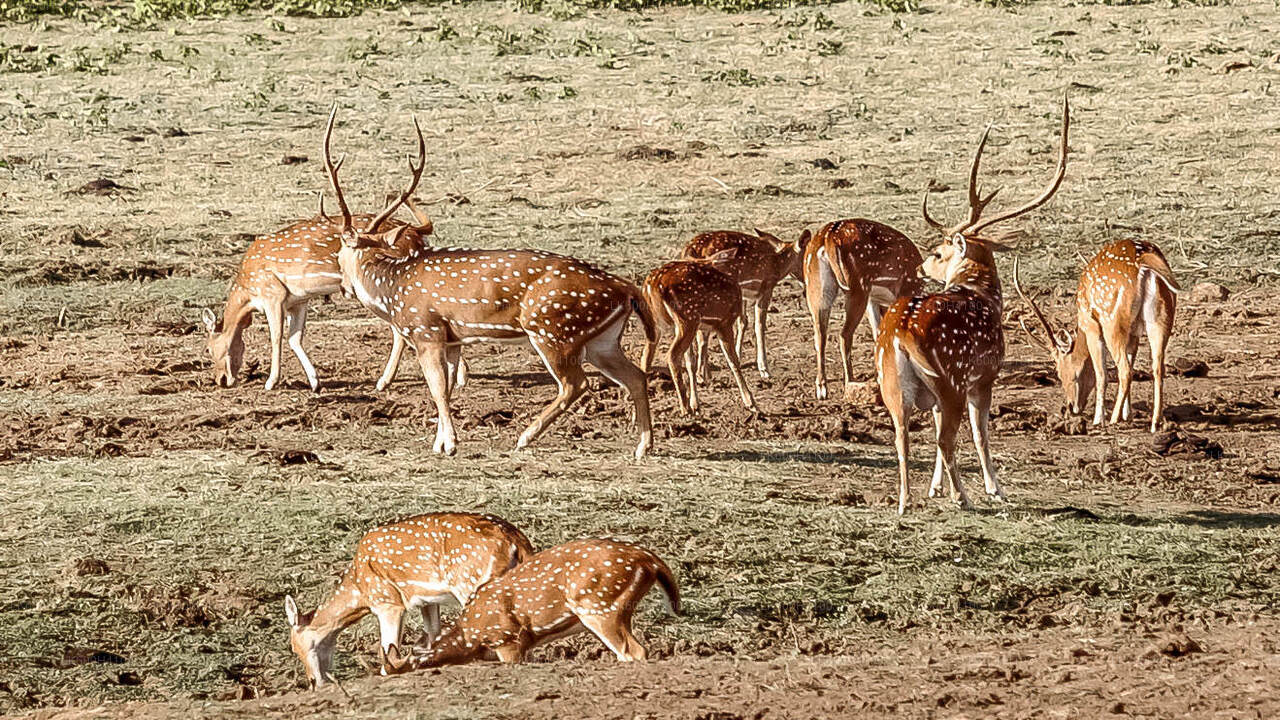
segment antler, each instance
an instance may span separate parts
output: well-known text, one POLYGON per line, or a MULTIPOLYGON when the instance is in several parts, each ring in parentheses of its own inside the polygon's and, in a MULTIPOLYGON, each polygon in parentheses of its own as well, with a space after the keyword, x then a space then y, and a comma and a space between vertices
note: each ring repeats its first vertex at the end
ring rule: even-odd
POLYGON ((399 195, 397 199, 385 208, 383 212, 373 219, 367 227, 366 232, 372 233, 377 231, 379 226, 394 213, 396 209, 410 197, 415 191, 425 167, 425 140, 415 116, 414 124, 418 140, 418 162, 416 168, 413 161, 409 160, 409 168, 412 175, 412 179, 408 189, 399 195))
POLYGON ((930 215, 927 208, 929 189, 926 190, 922 203, 922 213, 926 222, 932 227, 946 235, 951 235, 958 232, 963 232, 976 223, 987 206, 999 191, 999 187, 984 198, 980 195, 977 181, 981 158, 992 127, 990 123, 985 129, 971 163, 968 191, 969 214, 966 221, 955 227, 949 229, 930 215))
POLYGON ((345 153, 335 165, 332 159, 330 149, 330 141, 337 109, 336 101, 331 110, 323 143, 323 152, 327 171, 341 211, 343 215, 343 235, 349 234, 353 227, 352 216, 347 205, 338 181, 338 172, 345 160, 345 153))
MULTIPOLYGON (((1063 342, 1033 299, 1026 295, 1020 285, 1019 263, 1020 257, 1015 255, 1014 270, 1013 275, 1015 288, 1018 294, 1030 307, 1044 328, 1048 338, 1056 346, 1058 351, 1066 352, 1069 348, 1069 344, 1063 342)), ((1050 346, 1049 342, 1042 342, 1028 329, 1021 319, 1019 322, 1024 331, 1038 344, 1048 351, 1054 352, 1054 347, 1050 346)))
MULTIPOLYGON (((1070 122, 1069 105, 1066 95, 1064 95, 1060 154, 1057 168, 1054 178, 1051 183, 1040 195, 1030 202, 1018 208, 976 225, 965 228, 969 233, 976 233, 982 229, 1025 213, 1043 204, 1057 191, 1065 175, 1068 153, 1068 135, 1070 122)), ((974 173, 976 173, 977 162, 975 157, 974 173)), ((973 196, 973 191, 971 185, 971 201, 973 196)), ((981 152, 981 144, 978 151, 981 152)), ((978 218, 974 217, 974 223, 978 218)))
POLYGON ((324 194, 322 190, 318 193, 319 215, 327 222, 332 222, 331 218, 326 213, 324 205, 324 194))

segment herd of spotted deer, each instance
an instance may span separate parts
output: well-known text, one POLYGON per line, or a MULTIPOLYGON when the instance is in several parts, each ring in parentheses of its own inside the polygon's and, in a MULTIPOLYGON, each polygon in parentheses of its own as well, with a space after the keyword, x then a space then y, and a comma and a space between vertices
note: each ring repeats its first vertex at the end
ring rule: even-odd
MULTIPOLYGON (((865 311, 875 340, 874 361, 881 397, 893 420, 899 471, 899 514, 908 508, 908 417, 913 410, 933 410, 937 457, 928 496, 942 495, 944 481, 954 502, 969 505, 954 462, 957 433, 967 410, 988 496, 1004 500, 990 457, 988 421, 992 392, 1004 356, 1003 297, 993 253, 1008 249, 988 228, 1042 206, 1060 187, 1067 167, 1070 108, 1064 97, 1059 156, 1053 180, 1034 200, 990 219, 982 215, 997 193, 980 194, 977 177, 990 126, 973 156, 968 185, 968 216, 950 227, 931 217, 925 192, 923 218, 945 238, 926 258, 904 234, 866 218, 838 220, 788 243, 766 232, 707 231, 688 241, 681 258, 651 272, 641 287, 577 259, 536 250, 431 248, 432 221, 412 199, 425 165, 425 142, 415 120, 419 147, 408 187, 375 216, 350 213, 330 149, 336 104, 325 131, 322 154, 342 219, 320 214, 254 240, 230 289, 221 321, 205 310, 216 384, 233 386, 244 359, 242 333, 255 309, 266 316, 272 344, 268 390, 278 385, 285 335, 313 390, 320 382, 302 344, 309 300, 339 292, 353 296, 391 327, 393 346, 377 389, 391 383, 406 345, 413 345, 439 416, 433 451, 452 455, 456 442, 449 395, 467 382, 460 346, 481 341, 529 342, 559 385, 557 397, 521 434, 516 447, 529 445, 585 391, 584 360, 629 393, 640 438, 634 455, 644 457, 653 442, 647 378, 661 331, 675 330, 666 361, 682 410, 696 412, 698 376, 706 382, 710 334, 715 334, 746 407, 755 411, 755 401, 738 365, 746 324, 744 300, 753 307, 757 369, 769 378, 765 326, 774 286, 789 275, 801 280, 814 327, 817 398, 827 397, 824 356, 830 309, 842 294, 847 312, 839 340, 844 381, 851 382, 851 338, 865 311), (647 337, 640 368, 627 357, 619 342, 634 311, 647 337), (416 220, 407 224, 391 217, 403 204, 416 220), (943 282, 941 291, 926 292, 921 276, 943 282)), ((675 613, 681 604, 675 578, 663 560, 641 547, 606 539, 573 541, 535 554, 525 534, 498 517, 460 513, 432 513, 377 527, 365 535, 332 597, 314 613, 301 613, 292 597, 285 599, 292 643, 313 687, 332 681, 332 655, 338 633, 371 612, 380 620, 383 674, 495 656, 505 662, 519 662, 530 647, 586 628, 623 661, 646 657, 630 626, 635 605, 657 582, 675 613), (400 649, 402 614, 420 606, 426 625, 425 640, 405 655, 400 649), (456 621, 441 634, 438 605, 452 599, 464 607, 456 621)), ((1044 330, 1044 338, 1021 325, 1053 358, 1071 411, 1079 413, 1093 392, 1095 425, 1103 422, 1107 354, 1117 365, 1119 389, 1109 421, 1131 419, 1130 389, 1139 339, 1149 337, 1154 383, 1151 430, 1161 425, 1165 353, 1179 287, 1159 247, 1142 240, 1121 240, 1107 245, 1086 265, 1079 282, 1075 331, 1055 328, 1019 284, 1016 257, 1013 282, 1044 330)))

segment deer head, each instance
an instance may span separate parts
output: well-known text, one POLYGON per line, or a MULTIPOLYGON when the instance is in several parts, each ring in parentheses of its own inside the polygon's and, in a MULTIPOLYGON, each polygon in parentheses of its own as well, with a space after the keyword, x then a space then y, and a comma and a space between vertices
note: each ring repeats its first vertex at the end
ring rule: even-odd
POLYGON ((994 266, 993 252, 1010 249, 994 237, 984 234, 985 229, 1028 212, 1047 202, 1058 189, 1065 175, 1068 152, 1068 134, 1070 122, 1069 103, 1064 95, 1063 104, 1060 154, 1054 178, 1041 194, 1026 204, 989 219, 982 219, 983 212, 999 192, 999 187, 983 197, 977 182, 980 162, 991 127, 985 129, 972 160, 968 188, 969 215, 963 222, 949 227, 934 219, 928 211, 929 189, 925 192, 922 202, 922 213, 926 222, 946 238, 922 264, 922 273, 947 284, 960 274, 967 264, 994 266))
MULTIPOLYGON (((241 332, 225 332, 223 324, 209 308, 204 308, 201 319, 208 334, 207 349, 213 362, 213 378, 216 385, 229 388, 235 385, 244 360, 244 344, 241 332)), ((247 314, 241 323, 241 327, 248 324, 247 314)))
POLYGON ((1053 361, 1071 414, 1081 414, 1088 398, 1095 388, 1096 380, 1087 351, 1078 335, 1074 335, 1065 329, 1055 329, 1032 297, 1027 296, 1020 285, 1019 260, 1015 255, 1014 270, 1014 283, 1017 293, 1029 306, 1045 332, 1045 339, 1041 339, 1027 327, 1024 321, 1020 319, 1019 324, 1034 343, 1044 349, 1053 361))
POLYGON ((331 673, 334 647, 336 636, 330 635, 327 640, 324 635, 309 628, 315 613, 301 613, 292 595, 287 595, 285 601, 285 609, 290 628, 290 645, 304 666, 309 686, 313 689, 321 687, 333 680, 331 673))
POLYGON ((776 253, 781 269, 779 279, 792 276, 803 283, 803 270, 802 266, 803 254, 803 243, 789 243, 768 232, 757 228, 755 232, 758 238, 769 243, 776 253))

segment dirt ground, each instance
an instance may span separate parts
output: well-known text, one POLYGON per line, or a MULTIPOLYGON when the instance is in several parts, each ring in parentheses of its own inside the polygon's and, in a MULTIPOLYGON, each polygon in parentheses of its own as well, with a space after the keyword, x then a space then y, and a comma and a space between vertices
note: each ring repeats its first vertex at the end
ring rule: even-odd
MULTIPOLYGON (((1275 717, 1280 587, 1280 299, 1280 215, 1273 198, 1280 136, 1273 84, 1280 76, 1280 15, 1272 2, 1210 7, 1119 7, 1043 2, 1007 10, 947 2, 913 15, 879 15, 858 4, 734 15, 686 9, 554 19, 489 5, 421 6, 338 21, 252 16, 121 29, 61 19, 8 29, 57 59, 33 73, 6 72, 0 96, 0 549, 0 711, 49 717, 294 716, 799 718, 820 716, 1001 717, 1275 717), (518 432, 554 395, 554 384, 530 351, 508 347, 467 347, 473 381, 458 394, 459 457, 431 455, 434 409, 411 361, 385 393, 372 388, 390 343, 387 330, 348 299, 314 307, 306 341, 324 386, 312 395, 287 350, 284 388, 266 393, 265 331, 260 320, 247 331, 250 365, 237 388, 213 388, 198 313, 218 303, 250 235, 311 214, 323 179, 317 147, 327 105, 337 99, 352 202, 372 203, 401 182, 413 111, 432 143, 423 188, 442 244, 557 249, 637 279, 699 229, 759 227, 790 237, 823 221, 866 215, 898 226, 926 246, 918 192, 936 179, 942 212, 957 212, 971 145, 988 120, 998 122, 983 170, 1009 203, 1034 192, 1051 172, 1058 104, 1065 88, 1075 104, 1071 166, 1058 198, 1020 222, 1024 276, 1062 321, 1081 261, 1105 241, 1132 234, 1160 243, 1184 287, 1220 282, 1229 299, 1181 297, 1167 395, 1169 431, 1157 441, 1146 431, 1151 385, 1145 373, 1136 385, 1136 423, 1096 429, 1064 414, 1049 360, 1017 330, 1026 308, 1007 300, 1008 361, 994 402, 994 454, 1011 502, 964 511, 918 497, 911 515, 897 519, 891 425, 867 396, 814 400, 812 335, 798 283, 780 286, 770 324, 772 380, 747 372, 762 413, 743 410, 721 366, 696 418, 679 415, 669 379, 654 374, 654 456, 634 462, 627 403, 603 382, 529 450, 513 451, 518 432), (362 531, 395 516, 446 508, 492 511, 520 525, 540 547, 584 535, 615 534, 654 548, 679 574, 686 616, 666 617, 651 600, 636 619, 654 662, 621 667, 584 637, 541 650, 524 667, 473 666, 392 679, 367 678, 376 632, 365 622, 339 640, 341 691, 302 692, 281 607, 288 592, 310 607, 326 593, 362 531), (78 193, 100 177, 131 189, 78 193)), ((918 417, 913 469, 918 496, 929 482, 928 421, 918 417)), ((854 342, 856 381, 872 380, 866 327, 854 342)), ((979 488, 971 445, 961 444, 970 490, 979 488)), ((833 341, 827 363, 835 397, 840 386, 833 341)))

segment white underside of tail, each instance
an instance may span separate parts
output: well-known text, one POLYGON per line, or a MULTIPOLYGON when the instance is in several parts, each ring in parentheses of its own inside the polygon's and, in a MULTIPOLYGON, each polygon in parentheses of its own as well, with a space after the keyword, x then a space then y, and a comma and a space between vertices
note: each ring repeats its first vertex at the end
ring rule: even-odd
POLYGON ((818 256, 824 267, 824 276, 829 273, 832 281, 842 290, 847 291, 850 289, 840 282, 838 275, 836 275, 833 269, 833 260, 828 254, 825 247, 818 249, 818 256))
POLYGON ((895 356, 894 360, 898 373, 898 382, 905 406, 922 410, 932 408, 936 403, 936 397, 931 388, 930 378, 938 378, 937 374, 915 362, 901 346, 898 339, 894 338, 893 343, 895 356))
POLYGON ((1135 305, 1140 308, 1139 315, 1133 325, 1132 334, 1140 336, 1146 334, 1146 327, 1156 320, 1157 305, 1160 300, 1159 287, 1162 285, 1173 293, 1178 293, 1160 273, 1145 267, 1139 267, 1138 291, 1139 295, 1135 300, 1135 305))

